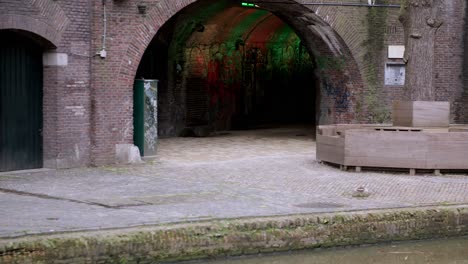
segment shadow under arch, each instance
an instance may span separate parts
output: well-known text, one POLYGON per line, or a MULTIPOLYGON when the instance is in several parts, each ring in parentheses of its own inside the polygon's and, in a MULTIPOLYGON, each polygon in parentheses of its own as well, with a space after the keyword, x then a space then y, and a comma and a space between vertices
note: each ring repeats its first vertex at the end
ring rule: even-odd
POLYGON ((33 18, 28 16, 24 16, 15 14, 6 14, 4 19, 1 20, 0 25, 0 30, 9 30, 14 31, 29 38, 33 39, 46 49, 53 49, 57 48, 61 40, 62 32, 51 25, 39 20, 33 18))
POLYGON ((358 64, 350 49, 342 37, 337 33, 335 29, 326 22, 312 10, 305 7, 293 1, 288 1, 293 3, 286 4, 275 3, 271 3, 264 8, 280 18, 293 29, 302 41, 314 59, 316 69, 314 74, 320 82, 320 87, 318 97, 319 110, 317 114, 317 124, 346 123, 359 122, 363 113, 358 101, 364 85, 358 64))
POLYGON ((46 38, 34 32, 26 30, 14 28, 0 28, 0 33, 7 33, 14 34, 34 43, 38 45, 43 51, 56 49, 57 45, 49 39, 46 38))
MULTIPOLYGON (((354 122, 359 118, 356 113, 360 109, 356 109, 358 93, 362 90, 363 82, 357 63, 346 43, 335 30, 312 10, 292 0, 285 1, 270 1, 261 4, 261 8, 274 14, 291 27, 303 42, 309 53, 313 55, 316 66, 316 72, 314 73, 320 82, 319 98, 320 98, 317 120, 322 124, 344 122, 342 123, 354 122)), ((125 86, 130 87, 144 53, 152 40, 171 18, 184 9, 195 10, 214 1, 185 1, 186 6, 178 10, 166 10, 165 15, 169 20, 155 22, 161 11, 156 8, 151 10, 144 22, 134 33, 131 39, 130 47, 120 63, 119 74, 123 79, 128 81, 125 86)), ((235 1, 225 1, 228 5, 238 3, 235 1)))
POLYGON ((44 80, 43 51, 54 46, 49 41, 31 32, 21 30, 1 29, 0 34, 1 41, 0 46, 0 121, 0 171, 20 170, 41 168, 44 164, 44 139, 43 135, 44 121, 46 115, 43 109, 44 101, 44 80))
MULTIPOLYGON (((175 1, 165 0, 151 5, 145 16, 131 17, 131 23, 122 24, 122 30, 116 27, 114 41, 115 45, 109 45, 109 55, 105 60, 93 61, 94 71, 103 75, 93 74, 93 86, 99 88, 96 93, 92 95, 91 104, 95 112, 91 116, 93 129, 92 140, 91 159, 93 165, 105 164, 115 160, 115 146, 121 144, 131 144, 133 140, 132 108, 133 100, 133 84, 140 63, 148 47, 157 34, 170 24, 175 15, 202 7, 212 11, 216 9, 212 6, 222 6, 222 4, 237 4, 231 0, 187 0, 175 1), (113 99, 118 107, 108 103, 108 94, 113 94, 113 99), (113 118, 106 118, 111 112, 113 118)), ((292 28, 305 44, 306 48, 314 59, 316 69, 314 73, 317 78, 318 96, 320 100, 317 115, 317 124, 344 123, 359 121, 358 99, 364 86, 356 60, 352 55, 349 48, 334 28, 323 20, 309 8, 291 0, 269 1, 260 7, 273 13, 292 28)), ((114 3, 113 12, 117 13, 132 4, 124 1, 121 7, 114 3)), ((176 61, 167 66, 175 69, 176 61)))

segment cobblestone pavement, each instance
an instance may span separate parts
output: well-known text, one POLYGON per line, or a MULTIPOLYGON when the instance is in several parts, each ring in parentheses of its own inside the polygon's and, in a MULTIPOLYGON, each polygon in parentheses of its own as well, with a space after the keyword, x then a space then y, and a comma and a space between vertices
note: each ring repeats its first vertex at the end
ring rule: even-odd
POLYGON ((315 159, 315 145, 312 128, 283 127, 279 129, 269 129, 245 131, 234 131, 207 138, 177 138, 161 139, 157 157, 140 165, 41 171, 24 173, 1 173, 0 181, 0 237, 13 237, 31 234, 112 228, 213 219, 296 214, 320 212, 328 212, 468 203, 468 174, 454 174, 438 176, 419 173, 414 177, 406 173, 365 171, 360 173, 340 171, 338 168, 318 163, 315 159), (359 198, 352 195, 360 185, 367 189, 369 196, 359 198))

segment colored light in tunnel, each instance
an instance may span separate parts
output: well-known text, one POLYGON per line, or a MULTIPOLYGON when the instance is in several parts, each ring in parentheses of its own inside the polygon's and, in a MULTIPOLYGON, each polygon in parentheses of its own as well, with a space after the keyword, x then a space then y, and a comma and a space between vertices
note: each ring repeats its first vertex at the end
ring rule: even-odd
POLYGON ((252 3, 250 3, 242 2, 241 5, 247 7, 256 7, 256 5, 252 3))

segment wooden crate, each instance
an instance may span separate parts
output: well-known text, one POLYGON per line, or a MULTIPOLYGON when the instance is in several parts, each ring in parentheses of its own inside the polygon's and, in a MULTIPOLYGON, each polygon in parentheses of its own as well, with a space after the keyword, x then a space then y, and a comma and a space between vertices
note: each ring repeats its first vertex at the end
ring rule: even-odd
POLYGON ((422 101, 393 101, 393 125, 396 126, 419 127, 448 127, 450 120, 450 102, 422 101))
POLYGON ((347 130, 339 126, 320 126, 317 135, 317 160, 342 165, 346 167, 356 167, 356 169, 363 167, 410 169, 413 174, 415 169, 436 170, 468 170, 468 132, 467 127, 445 128, 427 128, 419 129, 400 127, 380 127, 366 126, 358 127, 346 126, 347 130))

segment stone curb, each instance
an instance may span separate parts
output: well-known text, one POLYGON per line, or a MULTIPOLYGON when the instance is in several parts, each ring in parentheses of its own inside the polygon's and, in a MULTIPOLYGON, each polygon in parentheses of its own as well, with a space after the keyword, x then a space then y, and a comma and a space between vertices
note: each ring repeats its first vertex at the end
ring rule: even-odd
POLYGON ((428 207, 361 211, 357 212, 323 213, 300 215, 238 219, 166 225, 110 230, 68 233, 0 240, 0 263, 145 263, 157 263, 163 261, 173 261, 283 251, 323 247, 344 246, 393 241, 412 240, 460 236, 468 235, 468 204, 458 206, 428 207))

